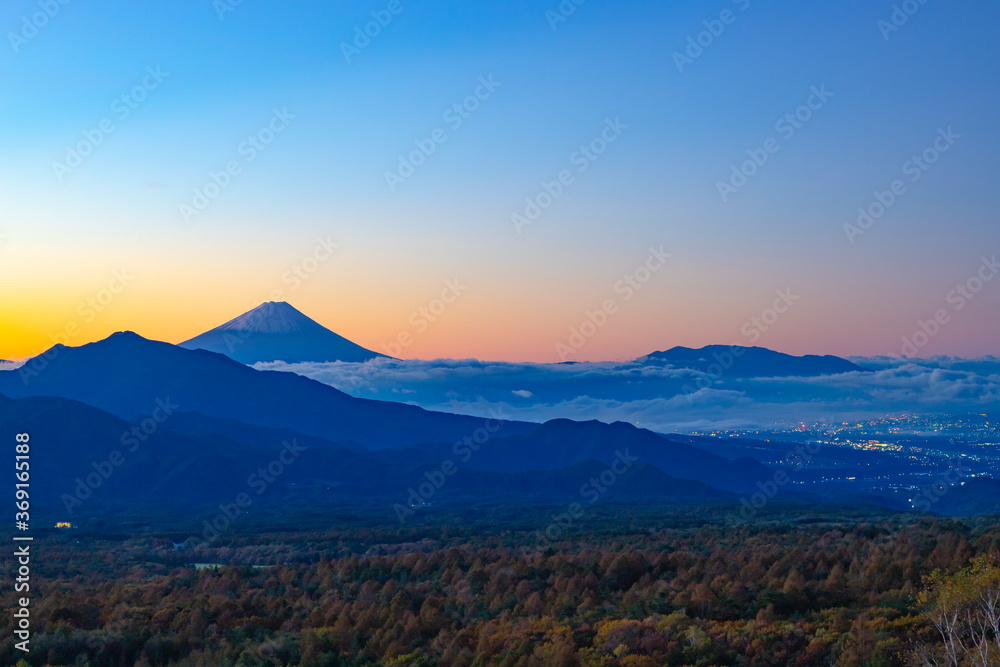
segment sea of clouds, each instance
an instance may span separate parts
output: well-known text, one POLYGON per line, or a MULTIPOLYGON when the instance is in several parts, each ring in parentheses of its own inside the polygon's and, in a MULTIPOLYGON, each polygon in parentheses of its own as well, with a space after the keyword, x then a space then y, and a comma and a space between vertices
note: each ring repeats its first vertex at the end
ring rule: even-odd
POLYGON ((406 402, 430 409, 487 417, 500 408, 509 418, 537 421, 559 418, 628 422, 660 432, 685 432, 723 428, 738 428, 852 420, 898 413, 943 413, 1000 412, 1000 358, 965 359, 952 357, 919 358, 874 357, 850 359, 866 371, 813 377, 751 378, 712 376, 693 370, 640 362, 587 362, 560 364, 491 362, 468 359, 409 360, 379 359, 363 363, 260 363, 255 368, 299 373, 358 397, 406 402))

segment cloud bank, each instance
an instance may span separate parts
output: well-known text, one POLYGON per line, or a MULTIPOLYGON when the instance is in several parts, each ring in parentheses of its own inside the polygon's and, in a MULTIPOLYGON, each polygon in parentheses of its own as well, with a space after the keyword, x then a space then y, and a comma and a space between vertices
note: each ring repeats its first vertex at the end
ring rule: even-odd
POLYGON ((694 370, 633 362, 609 362, 553 364, 493 362, 472 359, 404 360, 378 359, 363 363, 260 363, 258 369, 297 372, 358 397, 406 402, 430 409, 487 417, 499 408, 511 418, 540 421, 556 418, 628 422, 662 432, 684 432, 720 428, 739 428, 862 419, 900 412, 943 413, 1000 412, 1000 358, 964 359, 949 357, 918 359, 877 357, 851 359, 869 371, 812 377, 744 378, 713 377, 694 370))
POLYGON ((497 362, 462 359, 408 360, 378 359, 363 363, 261 363, 254 368, 299 373, 358 397, 405 402, 431 409, 485 417, 498 408, 511 418, 541 421, 562 417, 581 420, 624 421, 662 432, 779 425, 801 422, 841 421, 904 412, 939 413, 1000 412, 1000 358, 962 359, 951 357, 920 359, 877 357, 851 359, 869 371, 815 377, 741 378, 714 377, 693 370, 632 362, 549 364, 497 362))

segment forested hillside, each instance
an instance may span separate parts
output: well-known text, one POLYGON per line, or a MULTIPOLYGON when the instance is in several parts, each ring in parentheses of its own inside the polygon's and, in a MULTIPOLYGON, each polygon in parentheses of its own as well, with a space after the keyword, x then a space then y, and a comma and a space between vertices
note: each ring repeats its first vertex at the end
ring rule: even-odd
MULTIPOLYGON (((1000 556, 1000 532, 988 519, 962 521, 927 518, 778 511, 760 525, 734 526, 701 510, 635 511, 624 519, 609 505, 552 541, 525 527, 535 510, 492 528, 466 516, 440 516, 417 527, 369 527, 362 520, 339 528, 226 535, 199 553, 177 547, 168 534, 131 538, 67 531, 47 538, 33 617, 37 634, 28 664, 263 666, 474 665, 653 666, 662 665, 906 665, 916 650, 929 652, 939 637, 924 613, 932 602, 918 600, 925 576, 936 569, 945 574, 959 570, 978 554, 1000 556)), ((19 660, 8 639, 0 656, 4 665, 19 660)), ((11 637, 11 620, 5 619, 4 637, 11 637)))

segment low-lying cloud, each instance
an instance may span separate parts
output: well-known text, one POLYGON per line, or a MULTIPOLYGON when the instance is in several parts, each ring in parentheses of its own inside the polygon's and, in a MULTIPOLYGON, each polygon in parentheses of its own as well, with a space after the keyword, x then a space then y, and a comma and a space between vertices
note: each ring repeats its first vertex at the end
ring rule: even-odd
POLYGON ((363 363, 261 363, 255 368, 295 372, 327 384, 355 396, 412 403, 430 409, 486 417, 499 407, 513 418, 536 421, 560 418, 623 421, 664 432, 780 425, 861 419, 902 412, 949 413, 1000 411, 1000 358, 964 359, 949 357, 918 359, 875 357, 850 359, 868 371, 811 377, 749 378, 711 376, 695 370, 635 362, 586 362, 563 364, 488 362, 471 359, 408 360, 378 359, 363 363))

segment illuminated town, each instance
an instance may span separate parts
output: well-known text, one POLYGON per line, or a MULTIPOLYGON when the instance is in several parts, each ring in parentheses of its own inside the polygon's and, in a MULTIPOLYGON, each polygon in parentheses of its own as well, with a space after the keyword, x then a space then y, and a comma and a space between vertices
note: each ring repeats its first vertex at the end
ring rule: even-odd
POLYGON ((795 457, 789 455, 797 444, 810 446, 815 452, 806 463, 795 469, 791 484, 796 490, 851 495, 873 495, 916 508, 922 493, 929 488, 948 489, 974 478, 1000 478, 1000 419, 992 415, 974 413, 958 415, 893 414, 863 421, 832 423, 801 423, 770 428, 707 431, 696 435, 704 438, 694 444, 729 457, 754 456, 769 464, 789 466, 795 457))

